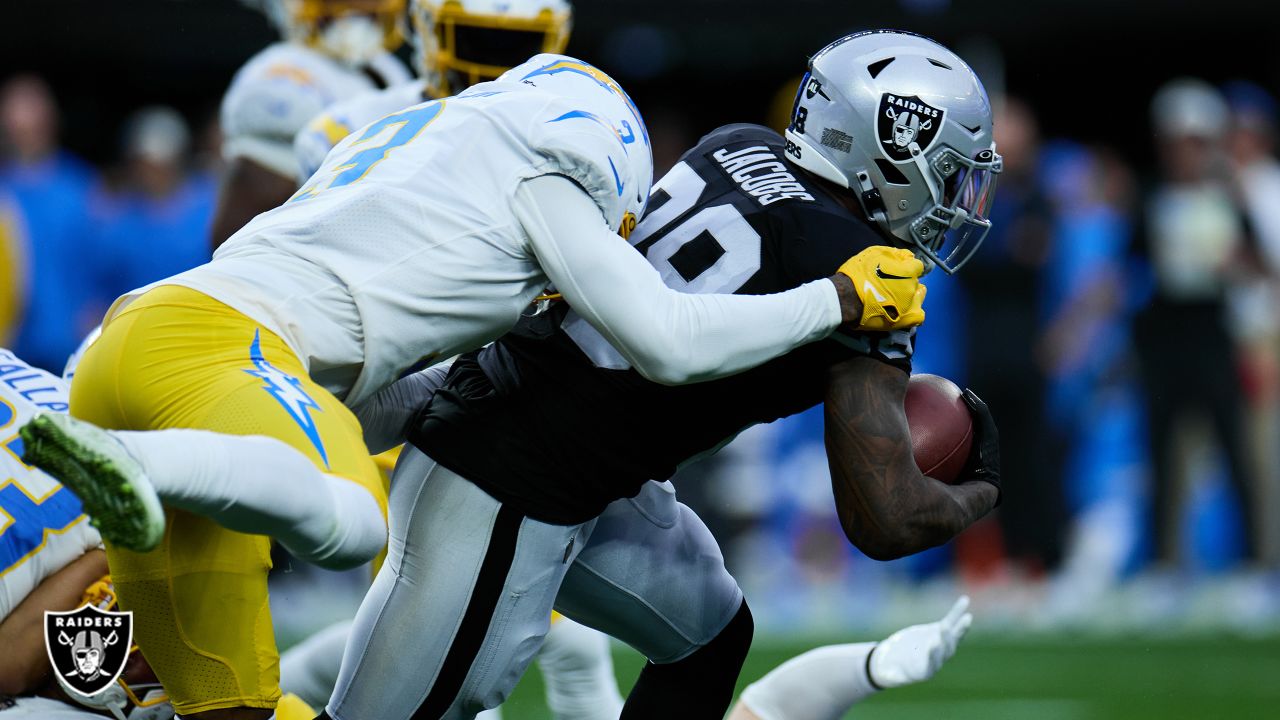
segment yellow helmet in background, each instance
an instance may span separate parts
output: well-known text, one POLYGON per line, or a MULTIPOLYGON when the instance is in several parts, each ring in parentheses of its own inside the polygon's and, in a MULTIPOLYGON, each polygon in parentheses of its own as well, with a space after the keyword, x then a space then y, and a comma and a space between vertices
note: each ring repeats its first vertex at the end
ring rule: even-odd
POLYGON ((407 0, 259 0, 259 4, 280 30, 285 39, 305 45, 350 64, 362 64, 385 51, 395 51, 406 39, 405 9, 407 0))
POLYGON ((420 71, 430 94, 437 97, 454 95, 473 84, 493 79, 537 53, 562 53, 567 45, 572 27, 572 8, 566 0, 411 0, 411 13, 418 49, 420 71))

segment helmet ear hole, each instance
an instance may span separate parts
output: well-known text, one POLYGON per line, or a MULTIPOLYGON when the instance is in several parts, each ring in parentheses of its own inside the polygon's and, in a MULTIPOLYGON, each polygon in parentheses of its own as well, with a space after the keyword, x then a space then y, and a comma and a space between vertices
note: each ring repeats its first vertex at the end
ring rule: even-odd
POLYGON ((910 181, 894 164, 883 158, 876 158, 874 162, 887 183, 897 185, 910 185, 910 181))

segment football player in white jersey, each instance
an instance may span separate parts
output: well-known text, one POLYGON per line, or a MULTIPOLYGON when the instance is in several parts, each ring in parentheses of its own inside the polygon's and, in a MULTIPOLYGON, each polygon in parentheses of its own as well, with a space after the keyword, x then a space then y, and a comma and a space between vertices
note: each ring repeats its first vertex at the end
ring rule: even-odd
MULTIPOLYGON (((537 52, 560 53, 567 44, 572 23, 572 7, 564 0, 409 0, 420 79, 337 102, 309 122, 293 141, 301 184, 317 171, 330 150, 354 129, 421 102, 459 93, 477 81, 492 80, 537 52)), ((548 706, 559 720, 617 718, 623 702, 616 683, 608 642, 601 634, 556 615, 537 661, 546 682, 548 706)), ((282 686, 291 674, 301 675, 299 657, 317 660, 326 667, 319 653, 288 653, 282 663, 282 686)), ((341 656, 345 634, 334 632, 310 640, 308 645, 332 641, 332 676, 336 679, 337 661, 341 656)), ((334 684, 330 677, 322 692, 306 698, 312 705, 322 706, 334 684)), ((479 714, 481 720, 497 720, 499 708, 479 714)))
MULTIPOLYGON (((694 295, 675 291, 622 239, 648 201, 652 163, 646 130, 638 110, 614 80, 585 62, 540 54, 491 83, 382 118, 344 139, 289 202, 252 220, 203 266, 129 293, 109 310, 101 338, 86 351, 71 390, 73 418, 49 413, 23 426, 26 458, 72 487, 103 532, 122 608, 146 612, 135 636, 182 716, 227 710, 248 718, 268 717, 279 699, 277 660, 265 587, 271 535, 298 557, 330 568, 366 563, 386 542, 385 492, 351 411, 407 372, 488 342, 505 332, 550 285, 645 376, 663 383, 695 382, 739 372, 832 332, 843 323, 885 331, 923 322, 923 264, 905 249, 871 246, 846 262, 835 275, 769 296, 694 295), (215 586, 224 603, 208 606, 215 586)), ((729 247, 722 270, 734 273, 739 258, 729 247)))
MULTIPOLYGON (((90 602, 103 609, 114 609, 115 595, 99 533, 89 522, 77 498, 48 475, 23 463, 19 427, 37 413, 68 411, 68 384, 84 349, 97 337, 94 331, 69 360, 62 379, 32 366, 0 347, 0 648, 0 720, 91 720, 107 714, 119 720, 168 720, 175 716, 172 706, 140 656, 131 657, 122 676, 107 691, 87 697, 53 674, 43 637, 44 611, 70 611, 90 602)), ((291 715, 279 714, 280 720, 309 720, 315 713, 297 697, 290 697, 291 715)))
POLYGON ((223 99, 220 118, 224 137, 223 154, 228 164, 212 226, 212 244, 216 248, 253 217, 284 202, 296 189, 297 168, 292 153, 292 140, 310 119, 334 102, 368 91, 404 83, 412 79, 408 70, 391 52, 404 41, 404 0, 244 0, 264 11, 281 32, 282 40, 258 52, 237 72, 223 99))
POLYGON ((57 688, 43 638, 44 611, 71 611, 90 600, 110 602, 106 557, 97 531, 90 525, 77 498, 48 475, 23 463, 19 427, 39 412, 63 413, 68 409, 67 386, 64 380, 31 366, 0 347, 0 648, 0 718, 52 720, 95 718, 101 715, 73 702, 78 700, 97 710, 108 710, 120 718, 164 720, 174 715, 159 687, 119 684, 92 699, 57 688))
POLYGON ((300 182, 305 182, 319 167, 330 149, 353 130, 392 113, 427 100, 456 95, 477 82, 492 80, 536 53, 562 53, 568 42, 572 25, 572 8, 566 0, 410 0, 409 7, 420 79, 340 100, 312 119, 293 141, 300 182))

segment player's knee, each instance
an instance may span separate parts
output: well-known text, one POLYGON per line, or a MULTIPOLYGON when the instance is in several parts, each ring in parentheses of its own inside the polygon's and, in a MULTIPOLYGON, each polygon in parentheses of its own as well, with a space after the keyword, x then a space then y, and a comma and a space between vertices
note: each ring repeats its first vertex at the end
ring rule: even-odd
POLYGON ((741 667, 749 651, 754 636, 754 622, 752 614, 744 598, 738 611, 726 626, 711 640, 693 653, 678 662, 691 666, 696 665, 727 670, 733 669, 736 677, 736 669, 741 667))
POLYGON ((724 645, 723 652, 726 658, 736 658, 739 666, 745 659, 750 649, 754 634, 754 618, 745 599, 743 599, 740 610, 721 633, 714 642, 722 641, 724 645))

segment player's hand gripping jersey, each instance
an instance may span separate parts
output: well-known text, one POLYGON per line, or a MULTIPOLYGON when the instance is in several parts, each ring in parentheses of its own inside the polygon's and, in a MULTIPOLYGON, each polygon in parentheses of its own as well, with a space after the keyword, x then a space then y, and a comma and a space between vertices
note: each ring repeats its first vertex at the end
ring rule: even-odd
POLYGON ((644 124, 622 89, 601 71, 571 58, 543 55, 457 97, 415 105, 348 135, 291 201, 257 217, 222 246, 210 263, 122 297, 108 314, 101 338, 86 352, 71 389, 76 417, 40 416, 23 426, 27 459, 59 473, 102 523, 121 606, 144 614, 135 635, 181 715, 224 708, 273 708, 280 698, 266 584, 270 536, 305 561, 339 569, 368 561, 386 541, 385 493, 351 410, 418 364, 481 346, 506 332, 549 283, 642 373, 666 383, 691 382, 738 372, 832 333, 845 314, 836 284, 824 277, 778 295, 699 295, 675 291, 616 234, 628 215, 640 216, 649 197, 651 160, 644 124), (205 611, 210 586, 223 598, 217 616, 205 611))
POLYGON ((268 46, 252 58, 237 72, 221 104, 221 124, 225 137, 223 152, 226 159, 246 157, 284 177, 296 177, 298 170, 293 153, 293 140, 312 118, 336 101, 364 92, 410 81, 409 71, 390 53, 381 54, 363 68, 350 66, 301 44, 282 42, 268 46))
POLYGON ((90 525, 82 511, 80 502, 73 494, 43 472, 25 465, 20 459, 22 443, 17 430, 39 411, 66 412, 68 407, 67 388, 62 380, 44 371, 31 367, 7 350, 0 348, 0 621, 45 579, 88 551, 101 545, 98 532, 90 525))
MULTIPOLYGON (((822 401, 829 366, 860 353, 909 371, 914 330, 877 333, 839 331, 826 341, 807 345, 755 369, 717 381, 669 388, 644 379, 591 327, 563 308, 531 319, 492 346, 455 362, 449 381, 426 410, 410 440, 433 459, 484 488, 491 495, 546 523, 576 524, 597 515, 611 500, 634 495, 646 480, 670 477, 681 463, 720 446, 748 426, 796 413, 822 401)), ((654 188, 648 214, 630 237, 633 244, 657 268, 668 285, 686 292, 754 294, 778 292, 830 274, 851 255, 884 240, 810 179, 783 162, 784 139, 761 126, 730 125, 705 136, 654 188)))
POLYGON ((163 282, 196 289, 271 327, 295 349, 314 379, 352 406, 412 366, 474 348, 507 331, 547 283, 512 207, 511 197, 522 180, 551 173, 571 177, 589 192, 610 225, 616 229, 628 207, 648 191, 648 150, 643 123, 624 94, 590 66, 558 56, 541 56, 512 71, 512 80, 483 84, 456 98, 416 105, 375 122, 339 143, 316 174, 288 203, 255 219, 218 249, 213 262, 163 282), (537 85, 555 86, 585 80, 601 91, 572 94, 542 91, 537 85), (621 121, 629 131, 622 137, 612 123, 621 121))
MULTIPOLYGON (((621 89, 598 69, 562 56, 540 55, 492 83, 481 84, 456 97, 420 104, 383 118, 346 138, 330 154, 321 168, 288 203, 255 219, 227 242, 209 264, 159 283, 185 286, 212 297, 271 328, 298 354, 312 378, 349 405, 356 405, 412 367, 478 347, 512 328, 530 302, 553 281, 571 302, 579 288, 580 310, 616 324, 615 343, 627 334, 654 365, 693 367, 708 375, 731 373, 830 332, 841 321, 838 299, 829 282, 813 283, 784 298, 730 304, 648 292, 658 281, 618 268, 632 256, 607 233, 618 230, 627 214, 639 215, 648 197, 651 169, 647 134, 639 114, 621 89), (680 311, 669 327, 658 303, 680 311), (763 328, 754 334, 728 331, 747 324, 763 328), (566 217, 596 224, 554 225, 566 217), (645 309, 636 295, 652 299, 645 309), (619 274, 635 285, 618 285, 619 274)), ((699 372, 673 373, 675 383, 700 378, 699 372)))

